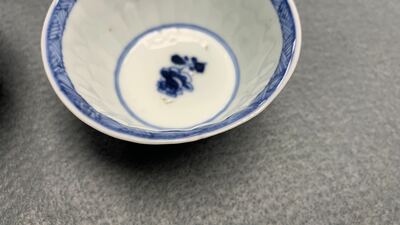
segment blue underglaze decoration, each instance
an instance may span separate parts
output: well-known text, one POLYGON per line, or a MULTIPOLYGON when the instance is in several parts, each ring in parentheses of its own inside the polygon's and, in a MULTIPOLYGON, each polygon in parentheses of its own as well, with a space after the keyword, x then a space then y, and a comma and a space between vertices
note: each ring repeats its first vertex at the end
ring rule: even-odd
POLYGON ((184 91, 193 91, 192 79, 192 75, 196 72, 200 74, 204 73, 206 67, 206 63, 199 62, 195 56, 190 58, 187 56, 182 57, 178 55, 173 55, 171 58, 171 62, 176 65, 166 68, 162 68, 160 72, 161 78, 157 83, 158 91, 170 97, 174 97, 175 98, 183 94, 184 91))
POLYGON ((59 89, 79 111, 98 124, 106 128, 119 133, 145 139, 160 140, 179 139, 196 136, 214 131, 228 126, 247 116, 259 108, 265 102, 269 99, 281 83, 286 74, 293 57, 296 44, 296 30, 292 13, 289 5, 288 0, 271 0, 280 20, 283 40, 283 47, 279 64, 273 76, 262 92, 255 99, 248 107, 219 123, 202 126, 192 130, 178 131, 151 131, 129 127, 122 124, 98 112, 79 95, 70 80, 66 71, 63 60, 62 49, 62 39, 68 16, 75 4, 77 0, 58 0, 52 12, 48 25, 46 38, 45 42, 47 54, 47 62, 57 85, 59 89))
MULTIPOLYGON (((125 100, 121 92, 120 85, 120 75, 121 67, 125 59, 129 53, 139 41, 141 39, 148 34, 166 29, 173 28, 191 29, 200 32, 204 33, 208 35, 213 38, 223 46, 229 55, 234 65, 235 69, 235 87, 229 100, 225 106, 216 114, 212 117, 205 121, 196 125, 182 129, 183 130, 189 130, 195 127, 200 126, 209 122, 216 118, 226 111, 236 97, 238 91, 240 80, 240 70, 237 58, 233 51, 227 43, 217 34, 203 27, 191 24, 165 24, 160 26, 149 29, 134 38, 123 50, 117 62, 116 68, 114 72, 115 76, 114 83, 116 92, 121 104, 124 108, 129 114, 133 118, 143 124, 154 129, 164 131, 161 133, 167 133, 168 128, 160 127, 158 125, 149 123, 149 122, 143 119, 135 113, 135 109, 130 107, 125 100)), ((191 71, 196 71, 203 72, 206 68, 206 64, 199 62, 197 58, 195 57, 190 58, 187 56, 172 55, 171 59, 172 63, 180 66, 187 65, 191 71)))

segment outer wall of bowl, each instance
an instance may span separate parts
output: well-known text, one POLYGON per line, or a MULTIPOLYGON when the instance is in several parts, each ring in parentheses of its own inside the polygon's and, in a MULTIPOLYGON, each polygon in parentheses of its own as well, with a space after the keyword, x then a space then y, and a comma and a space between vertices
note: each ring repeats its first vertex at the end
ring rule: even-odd
POLYGON ((283 89, 291 77, 297 65, 300 54, 302 41, 302 32, 300 20, 298 12, 294 2, 294 0, 287 0, 291 10, 295 25, 296 33, 296 42, 293 57, 287 70, 285 75, 277 88, 264 104, 247 116, 225 127, 210 132, 195 136, 180 139, 162 140, 156 140, 141 138, 117 132, 104 127, 89 118, 77 109, 63 93, 58 86, 52 74, 52 72, 47 62, 46 39, 46 35, 51 15, 59 0, 54 0, 50 7, 44 22, 41 40, 41 49, 43 62, 47 76, 54 90, 65 106, 77 117, 82 121, 91 127, 99 131, 112 137, 126 141, 143 144, 155 145, 178 144, 192 142, 211 137, 223 133, 247 122, 258 115, 267 108, 283 89))

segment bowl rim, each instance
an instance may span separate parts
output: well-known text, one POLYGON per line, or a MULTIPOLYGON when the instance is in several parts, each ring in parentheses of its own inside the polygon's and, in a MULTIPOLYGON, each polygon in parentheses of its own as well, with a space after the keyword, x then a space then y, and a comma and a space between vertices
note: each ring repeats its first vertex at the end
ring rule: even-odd
MULTIPOLYGON (((41 45, 42 59, 47 77, 52 87, 65 106, 77 117, 83 122, 95 129, 103 133, 115 138, 135 143, 156 145, 161 144, 177 144, 191 142, 210 137, 230 130, 247 122, 258 115, 267 108, 283 89, 293 74, 298 62, 300 54, 302 41, 302 33, 299 15, 294 0, 270 0, 276 10, 280 21, 281 26, 282 26, 282 16, 291 21, 293 28, 292 33, 294 33, 290 48, 283 46, 281 59, 277 67, 277 71, 281 69, 282 76, 281 79, 273 80, 275 73, 270 82, 255 100, 260 99, 257 105, 250 104, 246 109, 238 113, 240 116, 227 118, 227 125, 224 121, 213 124, 222 126, 200 127, 200 132, 190 131, 178 131, 182 134, 173 136, 175 131, 148 131, 141 129, 130 128, 120 129, 124 126, 106 116, 102 115, 96 111, 77 93, 71 97, 81 98, 85 102, 80 102, 80 105, 75 105, 65 92, 70 90, 65 90, 66 87, 59 84, 54 74, 55 72, 50 65, 51 60, 49 50, 49 35, 52 35, 50 28, 56 7, 64 0, 53 0, 53 1, 47 13, 44 23, 41 36, 41 45), (282 62, 282 57, 285 49, 290 57, 285 59, 288 63, 284 69, 279 67, 282 62), (273 90, 267 90, 271 82, 275 82, 275 86, 273 90), (280 8, 282 4, 287 4, 289 10, 284 11, 284 7, 280 8), (159 137, 157 136, 164 133, 165 137, 159 137), (106 118, 107 128, 103 123, 106 118), (136 132, 129 132, 125 131, 131 129, 136 132), (92 117, 99 118, 97 121, 92 117), (119 127, 119 129, 112 129, 115 127, 119 127)), ((57 55, 63 65, 62 52, 62 45, 59 46, 60 55, 57 55)), ((287 27, 281 27, 283 34, 284 28, 289 29, 287 27)), ((67 79, 69 75, 64 71, 67 79)), ((72 0, 74 5, 77 0, 72 0)), ((63 19, 67 20, 68 15, 63 19)), ((72 82, 70 87, 73 89, 72 82)), ((60 38, 62 39, 63 33, 60 38)))

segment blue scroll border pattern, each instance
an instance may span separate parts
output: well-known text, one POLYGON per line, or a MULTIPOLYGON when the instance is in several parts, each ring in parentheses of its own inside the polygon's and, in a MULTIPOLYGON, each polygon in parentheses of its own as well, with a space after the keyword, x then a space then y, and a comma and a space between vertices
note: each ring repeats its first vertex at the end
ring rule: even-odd
POLYGON ((285 76, 292 59, 293 59, 296 40, 296 29, 294 19, 289 5, 288 0, 271 0, 280 20, 283 39, 283 47, 279 63, 275 72, 271 79, 262 92, 255 98, 251 104, 241 111, 231 116, 220 123, 207 125, 190 130, 180 131, 150 131, 126 126, 98 112, 84 99, 77 92, 69 78, 64 65, 62 50, 62 39, 68 16, 75 4, 77 0, 59 0, 54 8, 49 20, 46 36, 46 40, 47 62, 57 85, 61 91, 80 112, 104 127, 119 133, 147 139, 160 140, 172 140, 192 137, 212 132, 228 126, 246 117, 263 105, 273 94, 285 76))

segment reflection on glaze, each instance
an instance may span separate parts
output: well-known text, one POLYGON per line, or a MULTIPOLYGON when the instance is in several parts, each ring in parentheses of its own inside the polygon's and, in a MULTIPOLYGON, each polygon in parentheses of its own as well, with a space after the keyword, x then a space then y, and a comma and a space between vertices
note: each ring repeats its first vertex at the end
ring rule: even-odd
POLYGON ((206 68, 206 63, 199 62, 195 56, 190 58, 187 56, 182 57, 178 55, 173 55, 171 58, 171 62, 175 65, 167 68, 162 68, 160 72, 161 78, 157 83, 158 91, 170 97, 174 97, 175 98, 183 94, 183 90, 189 91, 193 91, 192 79, 192 75, 196 72, 199 74, 203 74, 206 68))

